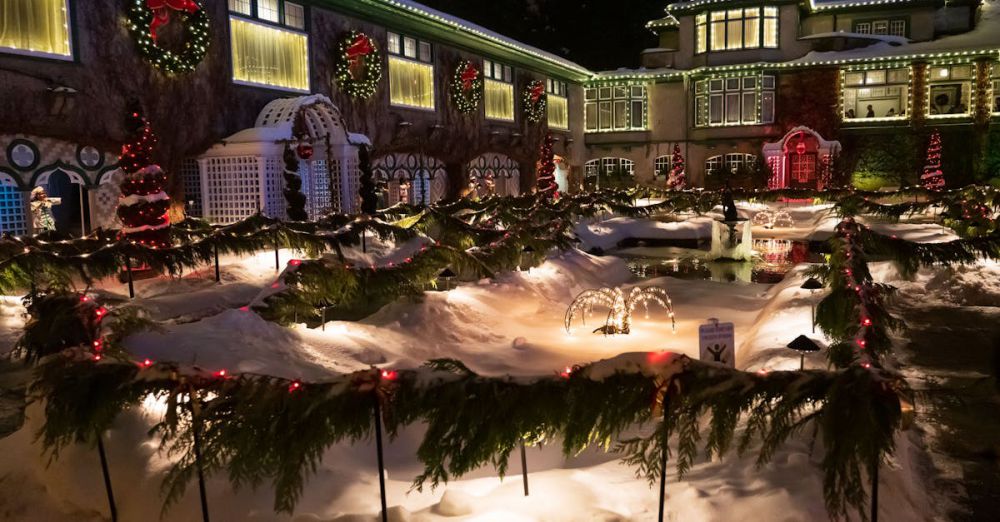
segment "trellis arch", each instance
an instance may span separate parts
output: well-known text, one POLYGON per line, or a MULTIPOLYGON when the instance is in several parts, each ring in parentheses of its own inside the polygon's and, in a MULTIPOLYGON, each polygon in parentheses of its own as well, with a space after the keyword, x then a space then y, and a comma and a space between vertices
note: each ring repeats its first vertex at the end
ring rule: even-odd
POLYGON ((46 166, 37 170, 32 179, 31 186, 34 187, 48 184, 48 181, 51 175, 60 171, 66 174, 72 183, 79 185, 83 188, 89 188, 90 184, 84 171, 80 169, 58 161, 56 164, 46 166))
POLYGON ((502 196, 515 196, 520 194, 520 165, 514 160, 506 155, 498 153, 484 153, 470 161, 468 165, 469 182, 471 191, 474 195, 483 196, 494 194, 502 196))
POLYGON ((444 163, 437 158, 417 153, 392 153, 377 158, 373 163, 373 174, 387 185, 386 204, 390 206, 400 202, 415 204, 431 204, 444 198, 447 194, 448 178, 444 163))

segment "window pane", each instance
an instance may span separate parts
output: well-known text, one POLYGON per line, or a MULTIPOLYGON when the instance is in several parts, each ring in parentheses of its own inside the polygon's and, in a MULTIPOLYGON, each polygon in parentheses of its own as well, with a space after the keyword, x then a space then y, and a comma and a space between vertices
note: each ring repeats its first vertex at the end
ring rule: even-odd
POLYGON ((710 92, 721 92, 723 89, 724 81, 721 79, 714 79, 709 81, 709 88, 710 92))
POLYGON ((278 0, 258 0, 257 17, 261 19, 277 23, 279 19, 278 0))
POLYGON ((764 18, 764 39, 763 43, 764 47, 774 48, 778 47, 778 22, 777 18, 764 18))
POLYGON ((761 123, 773 123, 774 121, 775 106, 774 101, 774 93, 766 91, 761 93, 761 123))
POLYGON ((285 12, 285 24, 291 27, 301 29, 305 29, 305 23, 304 10, 302 6, 291 2, 285 2, 284 6, 285 12))
POLYGON ((631 97, 634 98, 640 98, 644 97, 644 87, 640 86, 632 86, 631 89, 631 97))
POLYGON ((547 106, 547 118, 549 127, 559 129, 569 129, 568 114, 568 100, 560 96, 549 96, 547 106))
POLYGON ((646 125, 644 116, 644 103, 641 101, 633 100, 631 103, 631 112, 630 110, 631 118, 631 128, 636 129, 645 129, 646 125))
POLYGON ((586 130, 598 130, 598 124, 597 122, 598 116, 596 103, 585 103, 585 122, 586 130))
POLYGON ((762 88, 769 89, 773 89, 775 86, 775 77, 770 75, 766 75, 761 77, 761 84, 762 88))
POLYGON ((596 100, 597 98, 597 90, 592 88, 587 88, 589 89, 585 89, 585 100, 596 100))
POLYGON ((512 80, 512 68, 509 66, 505 65, 503 69, 503 80, 506 82, 511 82, 512 80))
POLYGON ((251 0, 229 0, 229 7, 230 11, 231 11, 246 15, 252 15, 251 0))
POLYGON ((725 50, 726 46, 725 21, 720 22, 713 22, 711 25, 711 51, 718 51, 725 50))
POLYGON ((231 17, 231 42, 233 61, 234 80, 298 91, 309 91, 308 39, 306 35, 231 17))
POLYGON ((896 36, 905 37, 906 30, 905 27, 906 24, 904 20, 894 20, 890 22, 890 35, 896 36))
POLYGON ((742 20, 738 18, 735 20, 731 20, 727 22, 727 49, 733 50, 742 48, 743 43, 742 34, 742 20))
POLYGON ((614 87, 614 99, 620 99, 628 97, 628 91, 626 87, 614 87))
POLYGON ((599 98, 603 100, 608 99, 610 99, 612 91, 610 87, 603 87, 599 89, 599 98))
POLYGON ((709 112, 709 124, 719 124, 723 122, 723 95, 710 95, 709 112))
POLYGON ((403 38, 404 46, 403 53, 406 57, 415 59, 417 57, 416 42, 415 38, 405 37, 403 38))
POLYGON ((725 80, 725 87, 727 91, 733 91, 740 90, 741 80, 740 78, 729 78, 725 80))
POLYGON ((880 35, 888 35, 888 21, 882 20, 884 21, 876 21, 872 23, 873 30, 873 34, 880 35))
POLYGON ((866 74, 866 85, 879 84, 884 84, 886 81, 886 70, 875 70, 873 71, 868 71, 866 74))
POLYGON ((695 122, 696 126, 706 126, 708 123, 708 96, 700 96, 696 98, 695 117, 695 122))
POLYGON ((696 25, 696 53, 703 53, 707 51, 707 25, 705 22, 705 15, 703 14, 698 15, 699 22, 696 25))
POLYGON ((856 72, 852 73, 845 73, 845 81, 846 85, 861 85, 864 80, 864 74, 861 72, 856 72))
POLYGON ((625 129, 628 125, 628 103, 625 101, 614 101, 614 129, 625 129))
POLYGON ((392 32, 388 32, 388 49, 389 53, 394 54, 401 54, 400 37, 398 34, 392 32))
POLYGON ((744 92, 742 102, 742 123, 756 123, 757 119, 756 94, 753 92, 744 92))
POLYGON ((752 18, 747 18, 744 22, 744 48, 755 48, 760 47, 759 30, 760 32, 760 19, 756 17, 752 18))
POLYGON ((11 49, 26 52, 71 57, 69 37, 68 18, 66 7, 66 0, 8 0, 0 2, 0 49, 11 49))
POLYGON ((514 121, 514 108, 513 85, 495 80, 491 79, 487 79, 484 83, 486 117, 490 119, 509 121, 514 121))
POLYGON ((391 104, 418 108, 435 109, 434 96, 433 66, 392 56, 389 56, 389 65, 390 99, 391 104))
POLYGON ((419 51, 419 60, 425 62, 431 62, 431 45, 426 42, 420 42, 418 47, 419 51))
POLYGON ((856 24, 855 32, 859 34, 871 34, 871 23, 866 22, 856 24))
POLYGON ((969 65, 963 65, 961 66, 953 66, 951 69, 951 79, 968 79, 972 78, 972 67, 969 65))
POLYGON ((756 87, 756 83, 757 79, 756 77, 744 77, 742 81, 742 87, 744 90, 753 89, 756 87))
POLYGON ((604 101, 599 103, 599 126, 601 130, 611 129, 612 117, 612 109, 610 101, 604 101))
POLYGON ((728 93, 726 96, 726 123, 739 123, 741 115, 740 102, 740 93, 728 93))

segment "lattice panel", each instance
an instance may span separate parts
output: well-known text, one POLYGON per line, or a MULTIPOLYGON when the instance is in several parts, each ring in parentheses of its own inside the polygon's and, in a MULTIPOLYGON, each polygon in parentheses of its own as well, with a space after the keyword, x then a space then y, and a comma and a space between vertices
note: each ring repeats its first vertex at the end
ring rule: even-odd
POLYGON ((229 224, 246 218, 258 212, 261 199, 261 177, 260 158, 251 156, 240 156, 236 157, 220 157, 201 160, 201 174, 204 180, 204 189, 203 200, 208 219, 214 223, 229 224))
POLYGON ((15 187, 3 184, 0 184, 0 233, 10 234, 15 236, 27 234, 29 226, 29 219, 26 211, 25 200, 26 193, 20 191, 15 187))
POLYGON ((180 168, 180 173, 184 190, 185 197, 186 212, 187 216, 200 217, 204 216, 201 188, 201 178, 197 160, 190 158, 183 161, 180 168))

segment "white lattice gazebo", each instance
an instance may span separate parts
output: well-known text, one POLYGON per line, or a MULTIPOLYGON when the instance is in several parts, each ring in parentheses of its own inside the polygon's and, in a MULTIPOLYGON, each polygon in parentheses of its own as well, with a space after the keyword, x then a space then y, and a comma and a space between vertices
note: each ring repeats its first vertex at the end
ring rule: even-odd
POLYGON ((251 216, 260 209, 266 216, 285 217, 284 181, 283 176, 284 167, 283 154, 286 146, 304 142, 312 146, 313 154, 309 159, 299 159, 299 173, 303 183, 302 190, 306 197, 309 217, 314 219, 328 212, 354 213, 357 206, 359 179, 357 146, 368 141, 364 136, 348 133, 338 108, 324 94, 274 100, 266 105, 259 115, 254 127, 238 132, 209 149, 197 159, 202 191, 203 215, 211 222, 227 224, 251 216))

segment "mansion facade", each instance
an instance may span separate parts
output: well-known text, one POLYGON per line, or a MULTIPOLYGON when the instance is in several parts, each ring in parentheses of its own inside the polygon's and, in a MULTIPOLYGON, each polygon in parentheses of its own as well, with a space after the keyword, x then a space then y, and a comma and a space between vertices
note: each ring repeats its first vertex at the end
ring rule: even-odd
POLYGON ((711 185, 718 175, 767 166, 767 186, 817 186, 853 137, 919 133, 928 128, 983 129, 1000 111, 994 92, 1000 96, 1000 23, 980 0, 886 0, 804 1, 691 0, 667 6, 665 16, 648 24, 660 45, 643 53, 641 69, 598 72, 409 0, 169 0, 153 14, 145 0, 36 0, 2 3, 0 30, 0 231, 28 233, 27 194, 38 185, 63 201, 55 210, 59 230, 78 233, 113 226, 117 192, 116 154, 125 138, 124 115, 129 102, 138 100, 160 139, 160 162, 173 176, 172 192, 188 213, 226 222, 257 211, 282 214, 279 159, 285 146, 316 151, 302 166, 306 186, 318 195, 309 212, 353 211, 358 143, 373 145, 375 171, 384 185, 383 203, 426 203, 467 194, 514 194, 533 189, 538 149, 547 131, 555 135, 559 185, 568 191, 598 185, 612 173, 634 184, 663 185, 676 146, 684 157, 690 186, 711 185), (199 55, 199 60, 166 66, 149 48, 199 55), (145 27, 146 15, 161 22, 145 27))

